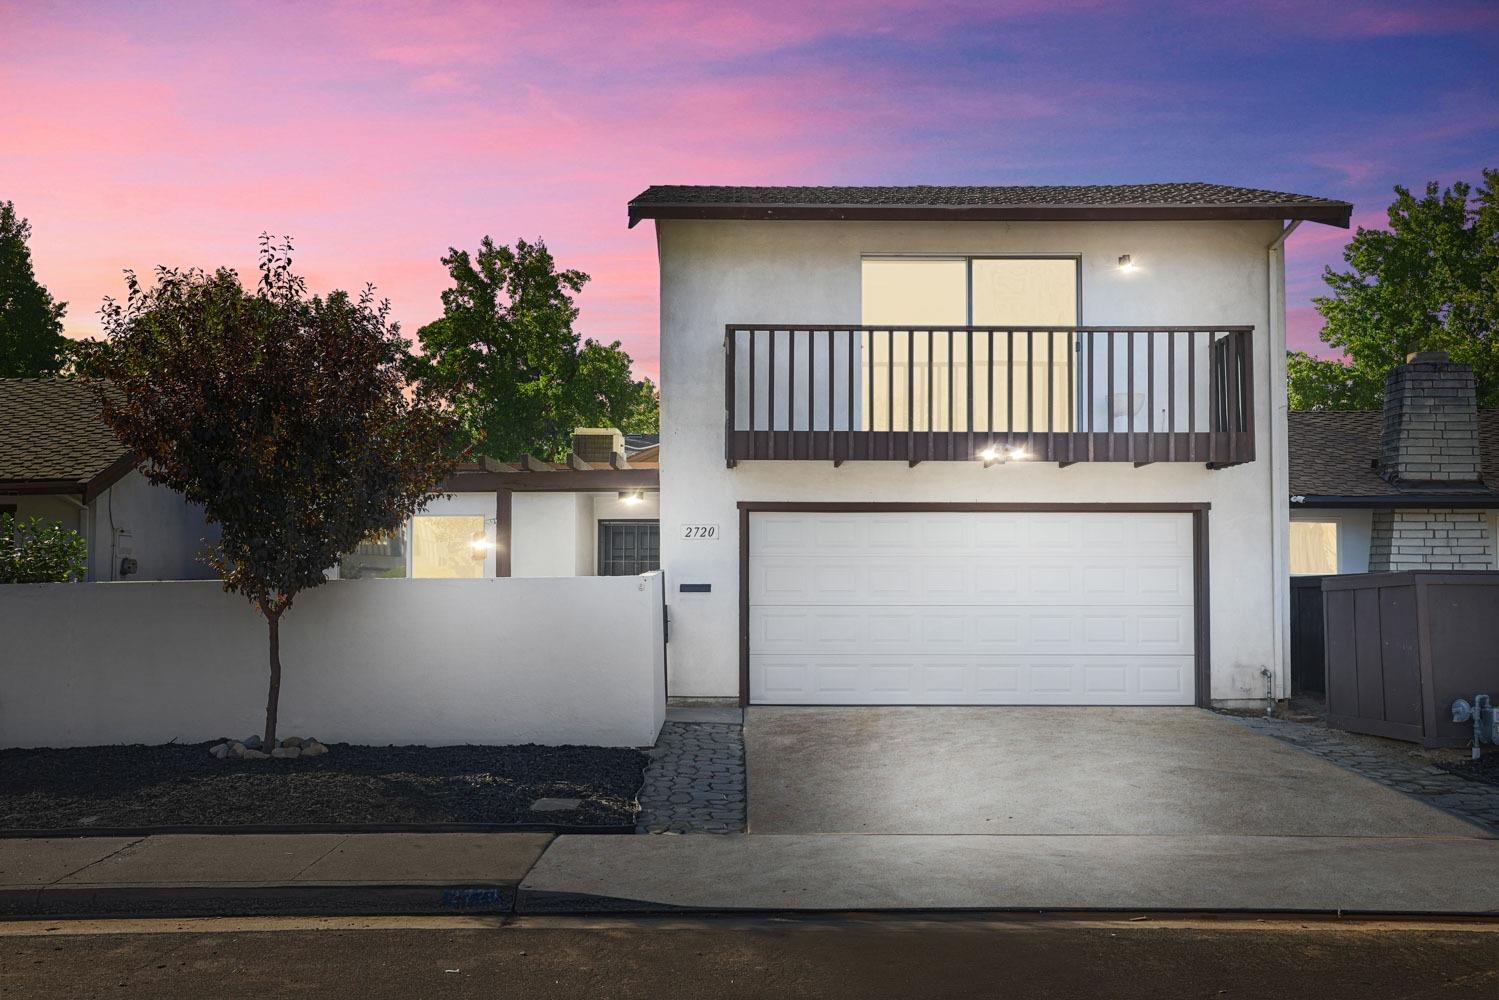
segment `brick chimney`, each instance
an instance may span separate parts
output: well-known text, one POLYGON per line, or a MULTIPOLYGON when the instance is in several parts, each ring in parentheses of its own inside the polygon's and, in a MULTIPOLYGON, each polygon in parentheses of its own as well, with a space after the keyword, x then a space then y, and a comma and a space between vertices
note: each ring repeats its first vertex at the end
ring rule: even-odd
POLYGON ((1460 484, 1477 484, 1481 479, 1475 383, 1471 366, 1450 362, 1444 352, 1422 352, 1413 354, 1387 376, 1384 391, 1382 440, 1379 466, 1381 475, 1391 482, 1406 485, 1425 483, 1448 488, 1460 484))
MULTIPOLYGON (((1384 478, 1411 491, 1428 493, 1482 491, 1474 375, 1470 366, 1450 362, 1444 352, 1415 353, 1387 376, 1384 392, 1383 422, 1379 471, 1384 478)), ((1493 565, 1487 519, 1481 510, 1415 507, 1373 511, 1369 571, 1486 569, 1493 565)))

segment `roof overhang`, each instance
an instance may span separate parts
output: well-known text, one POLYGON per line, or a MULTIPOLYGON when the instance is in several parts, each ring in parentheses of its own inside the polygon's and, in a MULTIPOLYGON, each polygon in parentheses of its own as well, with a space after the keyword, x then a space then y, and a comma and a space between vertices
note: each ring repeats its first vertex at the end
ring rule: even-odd
POLYGON ((1020 221, 1043 222, 1066 221, 1208 221, 1241 220, 1310 221, 1347 229, 1351 225, 1351 203, 1219 206, 1207 205, 1120 205, 982 206, 850 205, 707 203, 632 203, 628 206, 629 228, 646 219, 797 221, 1020 221))
POLYGON ((443 493, 488 492, 506 491, 517 492, 603 492, 633 490, 659 491, 659 468, 629 468, 625 469, 597 468, 588 470, 558 469, 551 471, 511 471, 457 470, 444 479, 437 492, 443 493))
POLYGON ((1499 494, 1408 493, 1396 495, 1362 496, 1315 495, 1291 496, 1290 505, 1291 510, 1312 509, 1385 509, 1418 508, 1475 509, 1499 509, 1499 494))
POLYGON ((0 495, 62 495, 79 497, 84 504, 91 503, 136 467, 137 463, 136 457, 128 453, 121 456, 87 480, 67 479, 0 479, 0 495))

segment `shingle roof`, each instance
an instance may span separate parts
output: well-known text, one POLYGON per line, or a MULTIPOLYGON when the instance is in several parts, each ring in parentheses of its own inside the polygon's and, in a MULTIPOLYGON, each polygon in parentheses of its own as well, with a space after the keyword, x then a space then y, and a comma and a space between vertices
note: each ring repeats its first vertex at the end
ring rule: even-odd
MULTIPOLYGON (((1382 478, 1372 464, 1379 456, 1383 417, 1380 410, 1353 411, 1291 411, 1288 416, 1289 491, 1291 496, 1392 498, 1433 492, 1432 484, 1399 487, 1382 478)), ((1482 475, 1488 488, 1499 484, 1499 410, 1479 410, 1478 425, 1482 475)), ((1465 485, 1462 492, 1470 496, 1486 493, 1465 485)), ((1495 506, 1499 506, 1499 495, 1495 495, 1495 506)))
POLYGON ((99 405, 87 382, 61 379, 0 379, 0 490, 6 483, 58 481, 76 484, 81 488, 129 454, 101 418, 99 405))
POLYGON ((1352 207, 1348 202, 1292 193, 1196 182, 1108 185, 823 187, 799 186, 652 186, 628 203, 630 226, 645 218, 1066 220, 1071 219, 1305 219, 1347 228, 1352 207))

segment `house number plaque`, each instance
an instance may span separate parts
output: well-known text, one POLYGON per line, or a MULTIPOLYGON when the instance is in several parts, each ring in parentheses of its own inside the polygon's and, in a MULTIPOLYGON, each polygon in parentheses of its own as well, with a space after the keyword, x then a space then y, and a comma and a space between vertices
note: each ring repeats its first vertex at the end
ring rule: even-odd
POLYGON ((681 537, 688 540, 715 540, 720 537, 719 526, 715 524, 687 524, 683 525, 681 537))

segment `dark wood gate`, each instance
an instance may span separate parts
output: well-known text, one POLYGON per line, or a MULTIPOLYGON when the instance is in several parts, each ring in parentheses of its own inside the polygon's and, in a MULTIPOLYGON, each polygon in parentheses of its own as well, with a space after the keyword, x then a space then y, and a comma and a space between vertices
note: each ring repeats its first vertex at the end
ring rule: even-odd
POLYGON ((1292 576, 1290 598, 1291 663, 1292 693, 1325 693, 1325 649, 1322 583, 1325 575, 1292 576))

